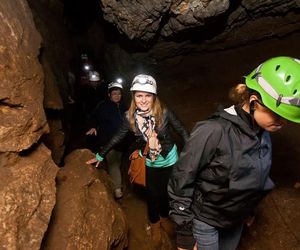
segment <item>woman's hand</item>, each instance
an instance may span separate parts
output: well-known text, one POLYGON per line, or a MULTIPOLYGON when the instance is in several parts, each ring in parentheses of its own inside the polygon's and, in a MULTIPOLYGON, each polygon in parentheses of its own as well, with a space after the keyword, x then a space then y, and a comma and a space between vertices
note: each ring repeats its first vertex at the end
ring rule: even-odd
POLYGON ((86 135, 93 135, 97 136, 97 132, 96 128, 92 128, 86 132, 86 135))
POLYGON ((253 224, 255 220, 255 216, 253 215, 251 215, 247 217, 244 221, 244 223, 245 223, 247 227, 251 227, 253 224))
POLYGON ((95 158, 93 158, 91 159, 87 161, 86 160, 86 164, 90 164, 91 165, 95 163, 96 163, 95 167, 97 168, 101 167, 100 166, 101 161, 99 161, 95 158))

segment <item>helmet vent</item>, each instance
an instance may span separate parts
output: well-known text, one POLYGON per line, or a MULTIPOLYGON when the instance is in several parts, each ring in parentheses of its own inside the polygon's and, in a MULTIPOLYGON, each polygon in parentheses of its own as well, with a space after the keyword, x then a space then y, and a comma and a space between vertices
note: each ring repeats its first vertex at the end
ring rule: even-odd
POLYGON ((297 89, 296 88, 293 92, 293 96, 294 95, 297 93, 297 89))
POLYGON ((256 73, 252 75, 251 79, 255 79, 259 74, 260 76, 260 72, 256 72, 256 73))
POLYGON ((280 65, 277 65, 275 69, 275 71, 278 71, 280 67, 280 65))
POLYGON ((286 78, 286 82, 288 82, 290 80, 291 76, 289 74, 286 78))

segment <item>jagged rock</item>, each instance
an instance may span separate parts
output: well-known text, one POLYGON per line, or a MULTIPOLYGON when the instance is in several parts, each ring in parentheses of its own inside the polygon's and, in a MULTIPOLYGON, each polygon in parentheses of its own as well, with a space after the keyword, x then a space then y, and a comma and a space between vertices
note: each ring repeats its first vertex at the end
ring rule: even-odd
MULTIPOLYGON (((223 37, 232 32, 249 23, 255 22, 260 19, 260 24, 265 23, 266 25, 261 25, 259 32, 256 32, 256 37, 251 37, 251 39, 257 40, 257 36, 260 36, 266 33, 270 36, 269 24, 273 24, 275 20, 267 19, 277 17, 276 23, 283 21, 288 25, 289 21, 291 24, 293 19, 288 17, 295 10, 299 9, 299 5, 297 1, 288 1, 277 0, 272 2, 265 0, 266 1, 245 0, 238 3, 232 3, 228 0, 175 0, 137 1, 125 0, 115 1, 102 0, 102 10, 104 13, 104 18, 108 21, 116 25, 119 31, 127 35, 130 40, 135 38, 147 41, 159 36, 169 37, 182 31, 189 31, 191 28, 202 27, 206 28, 202 31, 197 31, 202 37, 202 41, 210 39, 217 40, 218 35, 223 37), (212 28, 216 31, 209 30, 210 24, 215 24, 212 28), (214 35, 207 36, 211 31, 214 35), (285 21, 284 15, 287 17, 285 21)), ((284 27, 278 27, 272 26, 280 31, 284 27)), ((294 30, 300 28, 294 26, 294 30)), ((293 25, 297 22, 294 20, 293 25)), ((294 18, 297 18, 295 14, 294 18)))
POLYGON ((62 124, 60 119, 48 118, 48 121, 50 129, 50 133, 47 134, 43 136, 43 141, 47 147, 51 150, 52 154, 52 158, 54 162, 59 166, 63 158, 63 155, 65 151, 65 144, 64 146, 65 135, 62 129, 62 124))
POLYGON ((128 228, 125 215, 123 211, 113 198, 113 191, 111 178, 106 173, 103 169, 98 170, 84 163, 94 155, 88 150, 84 149, 81 150, 75 150, 66 157, 64 167, 60 169, 57 178, 57 201, 51 220, 47 235, 44 242, 44 249, 54 250, 67 249, 97 249, 101 250, 110 249, 124 249, 127 245, 127 234, 128 228))
MULTIPOLYGON (((44 108, 49 109, 58 110, 62 110, 64 107, 63 103, 58 86, 57 85, 57 80, 51 67, 50 63, 45 55, 45 53, 43 53, 41 57, 41 63, 42 63, 45 75, 44 88, 45 97, 44 100, 44 108)), ((67 85, 66 82, 65 85, 67 85)))
POLYGON ((38 57, 41 38, 35 28, 30 10, 25 0, 14 0, 10 1, 1 1, 0 8, 1 23, 0 28, 0 92, 0 152, 8 151, 17 152, 30 148, 32 144, 37 142, 43 133, 48 132, 48 127, 43 107, 43 74, 41 66, 38 61, 38 57))
POLYGON ((64 154, 65 147, 64 143, 68 143, 72 120, 72 106, 69 104, 71 95, 74 100, 75 78, 73 86, 68 82, 68 72, 74 72, 75 68, 75 64, 74 55, 78 53, 72 43, 63 15, 63 3, 57 0, 45 1, 28 0, 37 29, 40 33, 43 39, 42 44, 41 53, 39 57, 44 71, 44 109, 45 107, 50 132, 42 138, 47 147, 51 150, 54 161, 58 164, 60 163, 64 154))
POLYGON ((131 1, 127 0, 115 1, 102 0, 102 9, 104 13, 104 18, 108 21, 115 24, 118 28, 120 32, 125 33, 130 39, 137 38, 146 41, 153 39, 156 35, 160 34, 164 36, 169 36, 182 30, 188 29, 193 27, 202 26, 206 23, 204 20, 211 17, 215 17, 225 12, 229 6, 229 0, 222 0, 182 1, 161 0, 151 1, 131 1))
POLYGON ((170 11, 170 17, 167 23, 162 27, 161 35, 167 37, 175 34, 181 31, 192 28, 204 26, 207 22, 206 19, 211 18, 216 18, 220 15, 227 11, 229 7, 229 0, 216 0, 188 1, 184 1, 173 1, 176 2, 172 4, 170 11))
POLYGON ((55 179, 58 169, 52 160, 50 151, 42 144, 33 148, 28 152, 24 152, 20 157, 15 153, 0 153, 0 235, 1 249, 30 249, 35 250, 39 249, 45 232, 47 229, 52 210, 55 204, 55 195, 56 191, 55 184, 55 179))
POLYGON ((55 203, 55 179, 57 168, 51 158, 51 153, 43 144, 39 143, 41 136, 48 131, 48 126, 43 108, 44 88, 43 82, 44 78, 42 68, 38 60, 41 38, 34 25, 31 12, 25 0, 0 1, 0 14, 1 18, 0 33, 0 138, 0 212, 0 235, 1 249, 39 249, 50 219, 51 213, 55 203))
POLYGON ((120 1, 114 0, 101 0, 103 13, 104 13, 104 18, 108 21, 115 24, 120 32, 126 34, 130 39, 139 38, 146 41, 151 39, 155 36, 157 32, 160 27, 162 18, 168 11, 171 5, 171 0, 154 0, 150 1, 146 0, 135 0, 137 1, 125 0, 120 1))

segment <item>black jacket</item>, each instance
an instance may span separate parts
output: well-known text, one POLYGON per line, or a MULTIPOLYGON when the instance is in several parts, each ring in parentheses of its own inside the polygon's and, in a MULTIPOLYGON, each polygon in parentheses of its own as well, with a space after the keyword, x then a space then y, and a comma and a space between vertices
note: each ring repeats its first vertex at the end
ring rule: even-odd
POLYGON ((271 165, 271 153, 272 151, 269 133, 265 131, 258 135, 236 112, 233 106, 228 109, 216 113, 212 118, 202 122, 197 123, 193 131, 180 156, 179 160, 175 166, 169 184, 168 189, 171 200, 170 204, 171 208, 170 214, 177 224, 181 225, 188 224, 194 217, 199 220, 213 226, 223 228, 230 227, 241 222, 249 215, 260 200, 275 186, 269 177, 269 173, 271 165))
MULTIPOLYGON (((116 134, 121 125, 123 121, 123 117, 127 109, 125 105, 122 102, 118 104, 113 102, 109 99, 100 102, 97 106, 93 111, 89 119, 88 126, 90 128, 97 128, 97 137, 99 146, 103 146, 109 142, 112 137, 116 134)), ((120 149, 121 145, 119 144, 114 148, 120 149)))
MULTIPOLYGON (((178 120, 174 113, 166 109, 163 115, 163 122, 161 128, 155 128, 156 134, 157 132, 158 139, 162 147, 161 156, 166 157, 167 155, 174 146, 174 142, 171 136, 170 125, 182 136, 185 142, 188 138, 188 133, 178 120)), ((128 132, 132 130, 129 123, 128 116, 128 112, 126 112, 123 121, 122 125, 115 136, 111 139, 109 143, 105 145, 99 154, 100 156, 104 157, 109 151, 112 148, 123 140, 128 132)), ((137 128, 137 132, 133 135, 135 135, 137 144, 136 148, 143 149, 146 143, 143 138, 141 133, 137 128)))

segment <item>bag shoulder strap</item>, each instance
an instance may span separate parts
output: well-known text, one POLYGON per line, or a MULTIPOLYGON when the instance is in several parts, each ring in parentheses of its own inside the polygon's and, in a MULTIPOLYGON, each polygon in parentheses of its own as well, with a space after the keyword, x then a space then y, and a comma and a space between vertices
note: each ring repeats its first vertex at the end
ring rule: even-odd
POLYGON ((146 145, 143 152, 143 156, 146 156, 148 154, 149 148, 149 141, 147 141, 146 145))

